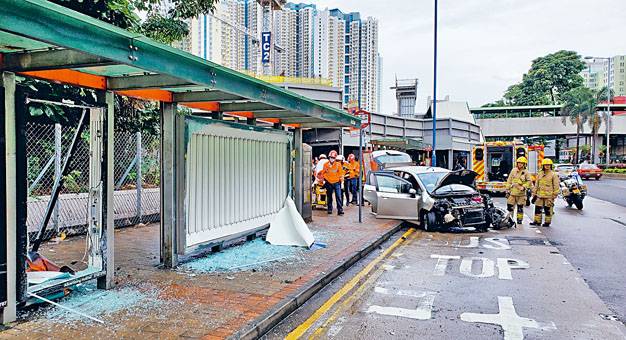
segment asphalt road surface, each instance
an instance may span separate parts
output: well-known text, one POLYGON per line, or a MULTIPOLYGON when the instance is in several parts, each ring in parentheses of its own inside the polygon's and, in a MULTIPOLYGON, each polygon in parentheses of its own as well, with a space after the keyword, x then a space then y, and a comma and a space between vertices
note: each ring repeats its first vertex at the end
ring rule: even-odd
POLYGON ((611 179, 602 177, 599 181, 595 180, 584 180, 584 182, 588 187, 589 196, 626 207, 626 180, 618 179, 611 179))
POLYGON ((402 239, 399 234, 350 269, 266 335, 267 339, 294 338, 378 339, 384 338, 469 339, 626 339, 626 327, 616 314, 620 308, 626 306, 623 296, 625 248, 624 228, 620 223, 606 219, 606 215, 626 215, 623 207, 590 198, 583 212, 566 208, 565 203, 559 201, 552 229, 529 227, 530 218, 526 216, 525 225, 516 229, 480 234, 445 234, 408 230, 402 239), (588 240, 593 234, 604 232, 606 237, 588 240), (610 247, 601 248, 605 242, 612 242, 610 247))

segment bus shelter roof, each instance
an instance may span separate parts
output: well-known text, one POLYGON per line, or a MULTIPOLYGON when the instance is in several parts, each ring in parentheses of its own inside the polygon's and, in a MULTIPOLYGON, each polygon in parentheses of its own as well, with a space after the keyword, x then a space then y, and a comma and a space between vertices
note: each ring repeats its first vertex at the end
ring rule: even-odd
POLYGON ((121 95, 143 99, 177 103, 195 109, 249 118, 296 127, 308 128, 327 127, 358 127, 360 123, 358 119, 342 110, 331 107, 175 48, 154 41, 142 35, 130 32, 66 8, 44 0, 0 0, 0 70, 13 72, 24 76, 99 90, 113 91, 121 95))

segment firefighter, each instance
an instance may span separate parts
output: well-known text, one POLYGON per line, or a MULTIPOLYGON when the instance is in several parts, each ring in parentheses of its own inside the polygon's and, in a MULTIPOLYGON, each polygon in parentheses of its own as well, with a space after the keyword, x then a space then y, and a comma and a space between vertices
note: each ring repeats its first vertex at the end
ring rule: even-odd
POLYGON ((507 180, 507 209, 512 215, 516 205, 517 207, 517 224, 523 224, 523 209, 527 199, 527 190, 531 189, 532 182, 531 177, 526 168, 528 161, 523 155, 516 160, 517 166, 511 170, 507 180))
POLYGON ((335 196, 338 215, 343 215, 342 191, 341 189, 344 178, 343 165, 341 161, 337 161, 337 152, 333 150, 328 154, 328 162, 325 163, 321 174, 324 180, 324 186, 326 190, 327 198, 327 210, 328 214, 332 214, 333 208, 333 193, 335 196))
POLYGON ((358 179, 360 171, 360 163, 356 159, 355 154, 350 154, 348 157, 348 166, 349 170, 348 177, 348 183, 349 183, 348 187, 352 196, 352 200, 351 203, 357 205, 358 179))
POLYGON ((553 171, 553 163, 551 159, 545 158, 542 162, 542 170, 538 173, 535 185, 532 192, 533 194, 533 200, 535 207, 534 219, 531 225, 549 227, 552 220, 554 201, 558 194, 560 189, 559 184, 559 178, 557 173, 553 171), (542 226, 542 211, 545 216, 542 226))

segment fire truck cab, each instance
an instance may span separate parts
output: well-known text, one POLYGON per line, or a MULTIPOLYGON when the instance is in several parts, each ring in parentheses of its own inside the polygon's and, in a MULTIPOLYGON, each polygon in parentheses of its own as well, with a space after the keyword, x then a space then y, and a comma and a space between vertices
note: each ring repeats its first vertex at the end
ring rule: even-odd
POLYGON ((517 158, 523 156, 529 160, 528 169, 534 181, 544 155, 544 145, 535 145, 529 146, 520 142, 515 141, 511 142, 498 141, 496 142, 487 142, 474 146, 472 154, 472 169, 479 174, 476 179, 476 185, 479 190, 487 192, 500 193, 506 192, 506 183, 509 173, 515 165, 517 158))

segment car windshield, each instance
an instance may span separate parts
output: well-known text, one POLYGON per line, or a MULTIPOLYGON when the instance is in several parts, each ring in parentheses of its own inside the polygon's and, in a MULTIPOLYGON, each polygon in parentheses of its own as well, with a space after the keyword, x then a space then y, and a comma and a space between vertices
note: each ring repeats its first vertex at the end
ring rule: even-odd
POLYGON ((426 189, 429 193, 432 193, 434 189, 435 189, 442 178, 446 176, 449 172, 431 172, 427 173, 417 174, 417 176, 426 189))
POLYGON ((579 167, 582 169, 588 170, 593 169, 598 169, 597 165, 593 164, 583 164, 579 167))
POLYGON ((572 165, 559 165, 561 166, 557 166, 557 170, 560 171, 571 171, 575 170, 575 167, 572 165))
POLYGON ((409 155, 405 154, 385 154, 380 156, 379 156, 375 159, 382 164, 391 163, 407 163, 412 161, 409 155))
POLYGON ((449 184, 451 185, 446 185, 442 187, 441 187, 434 191, 434 194, 440 195, 454 193, 458 194, 461 193, 468 194, 475 193, 474 189, 468 186, 460 184, 449 184))

